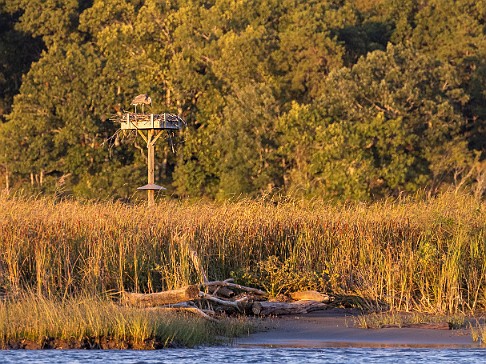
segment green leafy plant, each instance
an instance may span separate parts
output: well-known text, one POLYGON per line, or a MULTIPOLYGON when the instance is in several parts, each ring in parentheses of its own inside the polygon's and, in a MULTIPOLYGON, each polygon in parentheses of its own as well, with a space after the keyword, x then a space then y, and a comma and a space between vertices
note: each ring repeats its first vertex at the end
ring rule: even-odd
POLYGON ((310 290, 321 290, 325 289, 327 280, 325 273, 320 273, 309 271, 296 269, 294 260, 290 259, 286 259, 282 262, 277 256, 273 255, 263 261, 257 262, 254 269, 246 268, 242 275, 241 279, 249 284, 261 287, 266 290, 271 298, 275 298, 282 294, 285 294, 290 292, 309 289, 310 290))

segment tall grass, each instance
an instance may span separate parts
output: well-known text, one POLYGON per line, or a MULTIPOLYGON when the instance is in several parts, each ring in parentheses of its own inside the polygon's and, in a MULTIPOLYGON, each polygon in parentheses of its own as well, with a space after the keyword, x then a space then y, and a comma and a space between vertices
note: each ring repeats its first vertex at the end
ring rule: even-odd
POLYGON ((51 340, 58 340, 66 349, 66 345, 102 348, 112 347, 123 348, 150 348, 165 347, 174 345, 187 347, 204 344, 215 343, 222 337, 232 337, 247 330, 249 326, 242 322, 232 323, 225 321, 214 323, 190 314, 164 313, 124 307, 116 304, 109 300, 99 298, 91 295, 65 299, 48 298, 29 292, 23 294, 14 301, 5 300, 0 302, 0 348, 7 348, 28 341, 41 347, 51 340))
POLYGON ((222 203, 200 202, 160 201, 151 211, 142 205, 125 205, 118 203, 53 202, 42 199, 0 199, 0 287, 10 294, 30 289, 44 295, 67 297, 78 292, 137 291, 147 292, 173 288, 200 280, 190 261, 189 247, 197 251, 211 279, 224 279, 232 275, 238 278, 260 280, 277 279, 278 274, 265 274, 265 265, 270 262, 272 270, 304 277, 302 284, 337 294, 357 294, 372 302, 382 302, 397 310, 417 310, 438 313, 452 313, 486 308, 486 205, 467 196, 447 194, 427 200, 388 200, 369 205, 358 204, 335 207, 319 201, 272 203, 244 201, 222 203))

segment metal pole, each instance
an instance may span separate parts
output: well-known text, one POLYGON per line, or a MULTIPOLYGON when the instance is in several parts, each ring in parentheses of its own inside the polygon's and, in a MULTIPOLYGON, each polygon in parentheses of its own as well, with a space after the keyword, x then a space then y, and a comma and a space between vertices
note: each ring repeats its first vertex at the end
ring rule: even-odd
MULTIPOLYGON (((154 184, 155 164, 155 148, 154 144, 155 140, 152 140, 154 132, 153 130, 149 130, 148 133, 147 143, 147 147, 148 153, 147 152, 148 162, 148 184, 154 184)), ((155 202, 154 199, 154 190, 147 190, 148 204, 149 207, 153 206, 155 202)))

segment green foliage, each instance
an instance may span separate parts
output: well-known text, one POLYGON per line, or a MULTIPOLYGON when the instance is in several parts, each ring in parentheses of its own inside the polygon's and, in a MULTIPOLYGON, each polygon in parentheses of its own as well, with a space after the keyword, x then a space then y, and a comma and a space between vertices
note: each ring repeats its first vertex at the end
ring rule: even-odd
POLYGON ((75 35, 76 19, 79 14, 78 3, 84 1, 74 0, 9 0, 4 2, 6 10, 10 12, 22 12, 17 25, 18 29, 31 34, 36 37, 41 37, 48 47, 55 45, 57 43, 67 43, 72 40, 72 36, 75 35))
POLYGON ((303 190, 305 194, 323 194, 333 198, 364 199, 407 191, 412 192, 440 179, 450 182, 454 172, 465 171, 462 167, 471 158, 460 132, 465 122, 463 116, 454 108, 455 96, 465 92, 447 80, 450 65, 440 63, 410 48, 389 45, 386 52, 376 51, 363 58, 351 69, 344 69, 331 73, 327 79, 325 90, 314 104, 307 106, 294 105, 291 111, 281 119, 283 154, 294 156, 288 160, 287 179, 291 189, 303 190))
POLYGON ((266 260, 257 262, 254 268, 247 267, 241 275, 234 273, 233 275, 236 279, 252 286, 261 287, 268 293, 269 297, 274 298, 280 295, 295 292, 302 290, 314 290, 325 291, 327 287, 327 273, 320 274, 310 270, 303 269, 292 259, 287 259, 282 263, 277 256, 271 255, 266 260))
POLYGON ((68 0, 0 0, 0 119, 7 122, 0 126, 0 168, 15 189, 55 194, 62 179, 67 193, 84 198, 131 198, 137 185, 143 184, 145 167, 144 146, 133 137, 114 136, 117 126, 108 121, 111 114, 130 109, 130 100, 139 93, 149 93, 153 100, 149 112, 171 112, 181 115, 189 124, 176 143, 177 155, 172 154, 169 143, 158 142, 156 178, 180 196, 205 196, 222 199, 237 195, 255 196, 278 193, 312 196, 321 195, 335 200, 372 199, 427 188, 434 192, 449 186, 472 189, 479 198, 485 191, 484 173, 486 100, 485 87, 486 73, 485 0, 334 0, 318 1, 288 0, 236 0, 163 2, 154 0, 68 0))
POLYGON ((42 47, 41 43, 38 39, 34 39, 27 35, 15 29, 15 25, 18 21, 18 16, 5 12, 5 0, 0 0, 0 122, 5 122, 5 116, 11 112, 11 108, 13 101, 13 96, 19 92, 22 74, 27 71, 31 63, 39 58, 42 47), (19 44, 22 44, 22 52, 17 51, 19 44))
POLYGON ((274 117, 278 111, 278 105, 269 88, 262 84, 255 84, 239 90, 234 97, 230 97, 224 110, 224 118, 217 142, 220 146, 221 156, 219 167, 220 182, 218 192, 219 197, 237 196, 243 194, 261 194, 272 191, 277 186, 279 173, 276 157, 276 151, 274 117))
POLYGON ((347 22, 347 7, 340 7, 336 1, 295 1, 291 0, 283 3, 286 5, 281 18, 279 35, 280 41, 279 48, 273 53, 277 62, 278 72, 281 76, 285 88, 289 88, 292 93, 289 96, 297 100, 307 101, 318 96, 325 77, 331 70, 342 66, 343 49, 331 35, 331 29, 336 26, 344 26, 347 22))

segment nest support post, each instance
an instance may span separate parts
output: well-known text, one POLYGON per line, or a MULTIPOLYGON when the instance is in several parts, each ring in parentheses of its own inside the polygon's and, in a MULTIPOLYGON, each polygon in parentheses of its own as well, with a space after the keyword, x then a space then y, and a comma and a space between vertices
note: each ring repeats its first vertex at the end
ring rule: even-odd
POLYGON ((148 184, 138 189, 143 189, 147 190, 147 194, 148 206, 151 207, 155 204, 155 190, 165 189, 163 187, 155 185, 155 144, 158 139, 162 133, 162 130, 149 129, 145 135, 140 129, 138 132, 143 138, 147 145, 147 178, 148 184))
MULTIPOLYGON (((147 145, 147 149, 148 153, 147 152, 148 162, 148 184, 154 184, 155 164, 155 147, 153 143, 151 143, 147 145)), ((149 206, 153 206, 155 202, 155 191, 153 190, 147 190, 148 204, 149 206)))
MULTIPOLYGON (((121 114, 121 113, 109 118, 115 122, 119 122, 121 130, 136 130, 146 143, 147 147, 148 179, 148 184, 136 189, 141 190, 147 190, 148 206, 150 207, 155 204, 155 191, 165 190, 165 188, 154 183, 155 179, 155 144, 157 140, 162 134, 164 130, 172 132, 179 130, 186 125, 185 121, 177 115, 165 113, 161 114, 145 114, 129 113, 121 114)), ((148 95, 139 95, 146 97, 148 95)))

